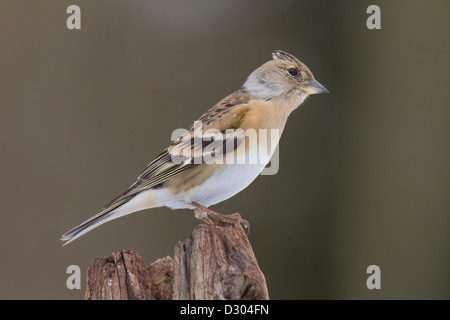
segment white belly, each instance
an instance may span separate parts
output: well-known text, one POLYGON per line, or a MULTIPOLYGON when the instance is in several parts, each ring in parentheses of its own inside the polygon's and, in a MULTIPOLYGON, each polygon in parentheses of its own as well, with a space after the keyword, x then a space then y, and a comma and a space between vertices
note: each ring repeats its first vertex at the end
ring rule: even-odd
POLYGON ((168 197, 164 204, 166 206, 173 209, 189 208, 193 209, 194 207, 188 204, 193 201, 207 207, 216 204, 233 196, 247 187, 261 172, 264 169, 265 165, 259 164, 235 164, 233 165, 224 165, 217 173, 200 185, 187 192, 178 194, 174 197, 168 197))

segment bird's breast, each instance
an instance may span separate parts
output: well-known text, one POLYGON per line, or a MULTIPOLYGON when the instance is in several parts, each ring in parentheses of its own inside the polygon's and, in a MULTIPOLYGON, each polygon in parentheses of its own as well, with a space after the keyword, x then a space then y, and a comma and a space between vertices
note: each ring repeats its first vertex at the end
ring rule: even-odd
POLYGON ((193 188, 186 190, 183 194, 184 201, 187 202, 195 201, 207 207, 223 201, 230 198, 244 189, 254 180, 255 180, 264 168, 261 164, 247 164, 225 164, 220 166, 207 180, 193 188))

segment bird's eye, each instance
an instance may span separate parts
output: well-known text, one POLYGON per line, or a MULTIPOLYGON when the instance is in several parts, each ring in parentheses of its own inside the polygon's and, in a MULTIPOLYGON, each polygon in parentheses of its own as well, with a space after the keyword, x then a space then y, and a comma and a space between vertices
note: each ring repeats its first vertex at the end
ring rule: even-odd
POLYGON ((291 76, 297 76, 298 71, 296 71, 298 70, 294 68, 290 68, 287 70, 291 76))

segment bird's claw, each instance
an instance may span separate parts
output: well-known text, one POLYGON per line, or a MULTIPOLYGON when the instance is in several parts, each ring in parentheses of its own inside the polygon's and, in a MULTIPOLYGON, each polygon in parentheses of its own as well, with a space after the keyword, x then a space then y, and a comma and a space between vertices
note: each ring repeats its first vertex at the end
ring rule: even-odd
POLYGON ((228 224, 232 224, 235 228, 238 228, 241 223, 246 230, 247 228, 247 235, 250 231, 250 224, 247 220, 243 219, 239 213, 233 213, 235 214, 227 215, 222 215, 215 217, 216 219, 216 224, 224 223, 228 224))

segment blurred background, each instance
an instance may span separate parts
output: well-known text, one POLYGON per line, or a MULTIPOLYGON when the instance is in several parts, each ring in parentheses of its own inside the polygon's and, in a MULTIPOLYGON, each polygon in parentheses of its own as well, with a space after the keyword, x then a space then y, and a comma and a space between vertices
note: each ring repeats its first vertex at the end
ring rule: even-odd
POLYGON ((259 177, 249 188, 213 208, 222 213, 240 212, 253 226, 249 238, 266 278, 271 299, 450 299, 450 41, 449 0, 420 1, 404 0, 390 1, 258 1, 191 1, 55 1, 0 1, 0 142, 1 154, 0 299, 83 299, 85 287, 85 272, 93 259, 126 248, 135 248, 147 263, 172 254, 176 242, 188 238, 198 222, 191 211, 157 208, 112 221, 63 248, 59 236, 91 216, 130 185, 150 161, 169 143, 173 129, 189 127, 201 114, 225 96, 239 88, 253 70, 271 58, 271 52, 280 48, 300 58, 331 94, 311 97, 291 115, 280 143, 280 170, 276 175, 259 177), (83 274, 81 290, 67 290, 67 266, 79 265, 83 274), (73 3, 81 7, 81 30, 68 30, 66 8, 73 3), (373 3, 381 7, 381 30, 368 30, 366 8, 373 3), (381 290, 368 290, 366 268, 374 264, 381 268, 381 290))

